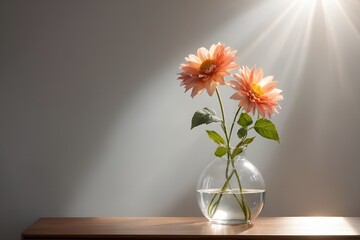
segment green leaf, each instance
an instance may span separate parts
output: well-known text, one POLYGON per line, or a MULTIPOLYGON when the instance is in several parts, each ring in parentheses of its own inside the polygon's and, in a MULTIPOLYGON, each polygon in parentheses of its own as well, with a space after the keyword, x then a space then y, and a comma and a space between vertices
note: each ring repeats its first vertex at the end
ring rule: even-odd
POLYGON ((247 129, 245 128, 240 128, 237 133, 238 137, 241 138, 242 138, 247 135, 247 129))
POLYGON ((254 139, 256 137, 251 137, 253 138, 247 138, 240 144, 243 145, 247 145, 251 143, 254 139))
POLYGON ((242 112, 237 123, 243 127, 246 127, 252 124, 253 122, 253 121, 250 115, 244 112, 243 114, 242 112))
POLYGON ((243 150, 242 148, 238 147, 236 147, 233 151, 231 155, 232 160, 235 156, 236 156, 240 154, 243 150))
POLYGON ((217 157, 221 157, 227 153, 227 148, 222 146, 220 146, 216 149, 215 154, 217 157))
POLYGON ((225 141, 219 134, 214 131, 206 130, 207 133, 210 139, 211 139, 216 143, 220 145, 225 145, 225 141))
POLYGON ((204 109, 200 110, 195 112, 192 118, 191 130, 193 128, 203 124, 208 124, 213 122, 217 122, 221 121, 216 115, 215 111, 211 109, 205 107, 204 109))
POLYGON ((279 138, 277 130, 275 126, 271 121, 267 119, 262 118, 258 120, 257 120, 254 126, 255 131, 263 137, 269 139, 275 140, 279 142, 279 138))

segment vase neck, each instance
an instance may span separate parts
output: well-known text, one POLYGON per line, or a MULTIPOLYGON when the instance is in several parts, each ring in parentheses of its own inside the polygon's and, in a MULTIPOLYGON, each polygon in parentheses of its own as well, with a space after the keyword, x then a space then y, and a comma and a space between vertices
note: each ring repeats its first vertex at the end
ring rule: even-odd
MULTIPOLYGON (((244 150, 243 152, 242 152, 236 156, 235 155, 234 160, 239 160, 246 159, 246 154, 244 150)), ((219 157, 224 160, 228 160, 228 158, 227 154, 223 155, 225 156, 219 157)), ((233 152, 233 149, 230 151, 233 152)))
POLYGON ((246 154, 244 150, 243 152, 242 152, 238 155, 234 157, 234 160, 238 160, 245 159, 246 158, 246 154))

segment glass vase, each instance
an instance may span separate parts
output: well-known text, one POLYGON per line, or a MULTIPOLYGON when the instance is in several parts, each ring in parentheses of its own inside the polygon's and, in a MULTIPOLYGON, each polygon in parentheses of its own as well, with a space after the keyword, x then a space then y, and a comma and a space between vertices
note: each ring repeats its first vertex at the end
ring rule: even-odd
POLYGON ((202 213, 211 223, 220 224, 248 224, 259 215, 263 208, 265 199, 265 184, 262 176, 258 169, 249 161, 245 157, 245 153, 241 153, 232 159, 226 155, 215 159, 209 163, 200 176, 197 185, 197 201, 202 213))

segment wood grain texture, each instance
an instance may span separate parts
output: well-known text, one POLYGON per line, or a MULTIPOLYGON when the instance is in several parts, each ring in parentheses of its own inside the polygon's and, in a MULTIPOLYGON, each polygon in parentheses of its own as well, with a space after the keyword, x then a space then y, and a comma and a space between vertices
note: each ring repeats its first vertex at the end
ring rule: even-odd
POLYGON ((133 217, 129 218, 41 218, 22 232, 22 240, 31 239, 129 239, 360 239, 360 218, 330 217, 280 217, 258 218, 252 224, 244 225, 215 225, 208 222, 205 218, 189 217, 152 217, 146 218, 133 217))

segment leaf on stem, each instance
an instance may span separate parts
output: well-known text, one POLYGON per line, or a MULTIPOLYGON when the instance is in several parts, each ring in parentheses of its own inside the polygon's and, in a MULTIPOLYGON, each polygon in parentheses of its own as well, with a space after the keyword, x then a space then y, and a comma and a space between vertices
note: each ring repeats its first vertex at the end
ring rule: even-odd
POLYGON ((278 134, 277 130, 275 126, 271 121, 267 119, 262 118, 257 120, 254 126, 255 131, 263 137, 265 138, 274 140, 279 142, 280 143, 278 134))
POLYGON ((203 109, 195 112, 192 118, 191 130, 193 128, 203 124, 208 124, 213 122, 217 122, 222 121, 216 115, 215 111, 206 107, 203 109))
POLYGON ((219 146, 216 150, 215 152, 215 156, 220 157, 221 157, 227 153, 227 148, 223 146, 219 146))
POLYGON ((246 127, 252 124, 253 122, 253 121, 250 115, 249 114, 244 112, 243 114, 242 112, 237 123, 243 127, 246 127))
POLYGON ((240 144, 243 145, 247 145, 251 143, 254 139, 256 137, 250 137, 252 138, 247 138, 240 144))
POLYGON ((240 154, 243 150, 242 148, 238 147, 236 147, 233 151, 231 155, 231 158, 234 159, 234 157, 240 154))
POLYGON ((244 128, 240 128, 237 133, 238 137, 241 138, 245 137, 247 134, 247 129, 243 127, 244 128))
POLYGON ((225 141, 219 134, 214 131, 206 130, 207 133, 210 139, 211 139, 216 143, 219 145, 225 145, 225 141))

